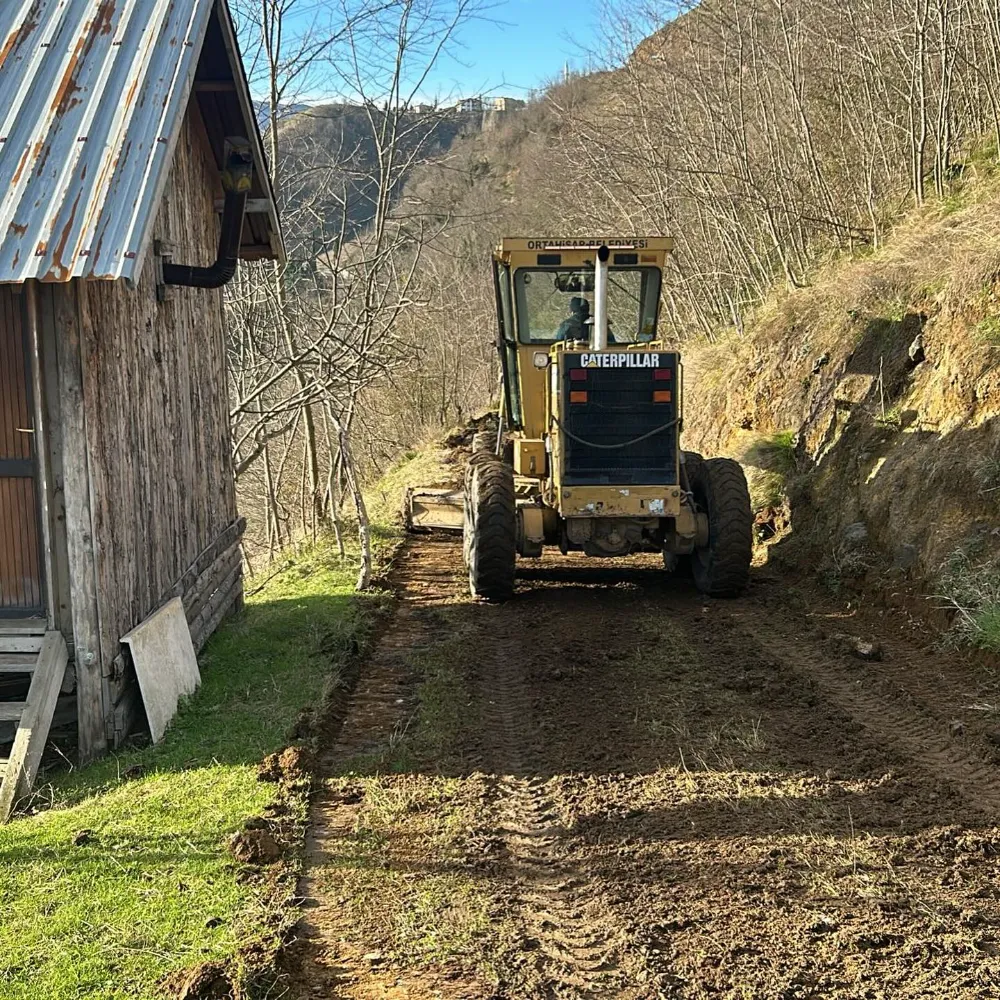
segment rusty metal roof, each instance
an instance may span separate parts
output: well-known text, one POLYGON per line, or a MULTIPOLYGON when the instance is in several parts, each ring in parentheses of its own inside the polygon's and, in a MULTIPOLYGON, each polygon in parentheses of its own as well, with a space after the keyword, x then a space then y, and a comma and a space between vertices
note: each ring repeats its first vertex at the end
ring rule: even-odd
MULTIPOLYGON (((67 281, 75 277, 104 279, 137 278, 146 249, 213 12, 224 25, 213 36, 236 48, 225 0, 0 0, 0 283, 26 280, 67 281)), ((264 229, 274 256, 282 256, 281 239, 249 92, 237 52, 228 52, 233 92, 255 151, 269 204, 264 229)))

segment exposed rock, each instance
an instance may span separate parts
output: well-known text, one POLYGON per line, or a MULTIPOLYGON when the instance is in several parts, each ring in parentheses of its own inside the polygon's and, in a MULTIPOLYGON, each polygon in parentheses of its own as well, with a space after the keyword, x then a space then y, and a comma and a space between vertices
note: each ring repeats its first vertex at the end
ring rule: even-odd
POLYGON ((859 548, 863 546, 868 542, 869 534, 866 524, 863 522, 856 522, 845 527, 841 533, 841 541, 844 546, 848 548, 859 548))
POLYGON ((869 374, 853 373, 843 377, 837 385, 834 391, 834 398, 836 402, 852 406, 862 403, 870 394, 875 382, 875 377, 869 374))
POLYGON ((923 334, 918 332, 908 349, 909 367, 914 368, 925 360, 925 354, 923 334))
POLYGON ((853 655, 860 659, 867 661, 881 661, 883 657, 882 647, 876 642, 857 639, 853 643, 851 651, 853 655))
POLYGON ((897 546, 894 553, 893 568, 900 571, 906 571, 912 568, 917 562, 919 558, 919 551, 916 545, 908 543, 904 543, 897 546))
POLYGON ((878 642, 866 640, 859 637, 839 633, 831 636, 830 642, 835 649, 859 659, 870 662, 881 661, 883 657, 883 651, 881 646, 878 642))
POLYGON ((830 360, 830 356, 828 352, 825 352, 814 361, 814 366, 811 372, 815 375, 819 374, 822 368, 829 364, 830 360))

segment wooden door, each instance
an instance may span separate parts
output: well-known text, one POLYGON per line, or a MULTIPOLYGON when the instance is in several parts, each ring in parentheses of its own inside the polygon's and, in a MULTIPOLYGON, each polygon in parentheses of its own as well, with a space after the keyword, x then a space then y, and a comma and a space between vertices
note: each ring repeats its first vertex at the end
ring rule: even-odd
POLYGON ((22 298, 7 287, 0 286, 0 619, 38 615, 44 610, 42 559, 39 510, 37 499, 34 424, 30 371, 22 309, 22 298))

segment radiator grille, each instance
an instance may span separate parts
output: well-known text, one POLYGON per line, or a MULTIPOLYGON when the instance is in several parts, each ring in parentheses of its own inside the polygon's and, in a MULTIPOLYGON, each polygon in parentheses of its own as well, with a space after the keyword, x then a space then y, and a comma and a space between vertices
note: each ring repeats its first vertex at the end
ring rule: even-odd
POLYGON ((673 353, 646 355, 630 351, 630 362, 621 362, 627 355, 617 354, 618 366, 587 366, 596 356, 585 354, 565 354, 562 359, 561 419, 564 430, 563 484, 568 485, 616 485, 629 486, 676 485, 678 429, 676 423, 679 387, 678 356, 673 353), (654 402, 653 393, 671 391, 671 402, 654 402), (656 370, 671 371, 670 380, 656 380, 656 370), (580 393, 586 393, 586 401, 571 402, 571 398, 581 399, 580 393), (594 445, 615 445, 619 448, 599 448, 594 445), (652 435, 633 444, 627 443, 646 435, 652 435), (654 359, 659 363, 646 365, 642 363, 654 359))

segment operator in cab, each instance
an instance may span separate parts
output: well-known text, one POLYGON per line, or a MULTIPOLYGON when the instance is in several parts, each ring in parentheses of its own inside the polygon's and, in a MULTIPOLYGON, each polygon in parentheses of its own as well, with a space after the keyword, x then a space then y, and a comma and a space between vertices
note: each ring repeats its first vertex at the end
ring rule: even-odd
POLYGON ((590 304, 586 299, 580 296, 574 296, 569 300, 570 315, 560 325, 556 334, 556 341, 585 341, 589 339, 589 331, 586 326, 590 318, 590 304))
MULTIPOLYGON (((569 300, 570 315, 560 325, 556 333, 555 341, 590 341, 591 327, 593 321, 590 314, 590 302, 581 296, 574 296, 569 300)), ((608 341, 610 345, 617 343, 609 318, 608 327, 608 341)))

